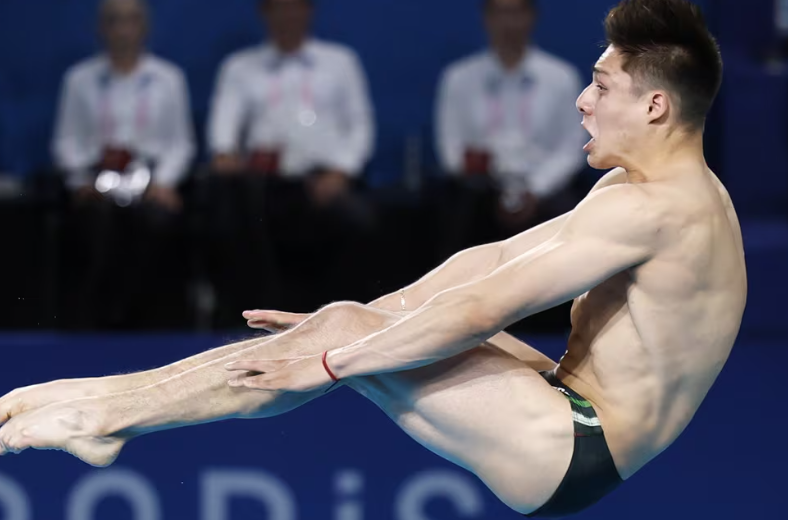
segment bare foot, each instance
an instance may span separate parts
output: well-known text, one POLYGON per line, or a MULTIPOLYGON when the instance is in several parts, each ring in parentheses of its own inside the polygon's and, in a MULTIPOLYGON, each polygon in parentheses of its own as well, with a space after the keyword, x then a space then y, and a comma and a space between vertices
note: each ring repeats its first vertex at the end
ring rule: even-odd
POLYGON ((0 427, 15 416, 56 403, 91 397, 96 397, 114 392, 102 379, 92 378, 90 379, 78 379, 60 380, 48 383, 30 386, 17 389, 0 398, 0 427))
POLYGON ((11 453, 20 453, 29 448, 41 450, 56 450, 70 453, 84 462, 93 466, 106 467, 114 462, 128 439, 113 436, 105 429, 108 407, 104 398, 89 398, 54 404, 16 416, 0 429, 0 455, 11 453))

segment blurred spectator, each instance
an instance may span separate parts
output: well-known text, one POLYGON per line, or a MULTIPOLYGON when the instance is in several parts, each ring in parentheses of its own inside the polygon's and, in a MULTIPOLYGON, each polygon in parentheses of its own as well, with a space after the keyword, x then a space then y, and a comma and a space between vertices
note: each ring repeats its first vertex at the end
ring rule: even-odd
POLYGON ((214 177, 210 193, 216 213, 212 219, 217 256, 214 261, 221 307, 234 314, 252 305, 310 306, 320 304, 327 298, 352 297, 338 292, 348 279, 357 279, 364 263, 359 252, 372 231, 373 216, 359 189, 361 176, 373 150, 373 117, 364 70, 353 50, 309 37, 314 8, 311 0, 262 0, 259 8, 271 42, 230 55, 221 68, 212 105, 208 134, 214 177), (278 300, 276 293, 283 274, 288 294, 304 293, 312 297, 309 303, 278 300), (322 280, 335 282, 336 287, 323 287, 322 280), (299 281, 307 285, 298 290, 299 281), (252 281, 249 272, 257 273, 252 281))
POLYGON ((788 0, 776 0, 776 12, 775 21, 779 52, 779 57, 783 60, 788 60, 788 0))
POLYGON ((572 208, 579 198, 573 191, 573 180, 584 166, 585 158, 582 148, 587 137, 580 124, 581 119, 574 104, 583 87, 577 70, 567 62, 543 51, 530 43, 532 31, 537 18, 536 0, 485 0, 484 5, 484 20, 490 43, 490 49, 462 60, 447 69, 441 83, 437 108, 437 146, 442 169, 455 177, 450 195, 444 195, 444 226, 448 226, 443 256, 474 244, 506 238, 572 208))
POLYGON ((195 151, 188 90, 184 75, 176 66, 148 53, 144 47, 149 25, 148 7, 143 0, 105 0, 100 4, 99 29, 106 51, 70 68, 64 79, 53 145, 56 166, 64 173, 66 185, 72 195, 73 238, 78 242, 69 269, 76 271, 72 291, 77 296, 75 317, 81 326, 155 326, 150 320, 165 314, 154 310, 168 290, 178 291, 171 278, 174 267, 174 240, 178 235, 183 203, 178 187, 186 174, 195 151))

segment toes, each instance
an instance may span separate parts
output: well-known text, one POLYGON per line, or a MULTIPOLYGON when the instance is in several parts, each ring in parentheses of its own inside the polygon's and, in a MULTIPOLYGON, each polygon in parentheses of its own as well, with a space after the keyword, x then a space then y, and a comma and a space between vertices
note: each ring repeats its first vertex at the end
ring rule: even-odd
POLYGON ((15 417, 25 412, 27 407, 23 400, 19 397, 13 397, 6 399, 0 405, 0 426, 2 426, 15 417))
POLYGON ((11 444, 12 430, 12 426, 10 423, 0 428, 0 455, 6 455, 13 452, 11 444))
POLYGON ((17 424, 18 419, 12 420, 0 429, 0 455, 11 454, 18 454, 27 449, 33 447, 34 442, 29 429, 22 424, 17 424))
POLYGON ((14 391, 4 396, 0 401, 0 426, 6 423, 12 416, 12 401, 15 397, 16 391, 14 391))
POLYGON ((14 454, 18 454, 24 451, 25 447, 20 438, 16 435, 5 433, 0 440, 0 455, 14 454))

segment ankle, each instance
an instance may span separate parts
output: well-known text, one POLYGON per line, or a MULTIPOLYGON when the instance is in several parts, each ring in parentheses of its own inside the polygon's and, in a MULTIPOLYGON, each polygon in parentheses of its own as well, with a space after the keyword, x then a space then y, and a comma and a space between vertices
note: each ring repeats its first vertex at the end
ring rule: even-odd
POLYGON ((98 419, 98 436, 131 439, 141 434, 138 424, 145 419, 139 416, 144 407, 140 406, 139 397, 134 394, 138 392, 125 392, 117 394, 102 396, 95 399, 94 406, 96 410, 98 419))

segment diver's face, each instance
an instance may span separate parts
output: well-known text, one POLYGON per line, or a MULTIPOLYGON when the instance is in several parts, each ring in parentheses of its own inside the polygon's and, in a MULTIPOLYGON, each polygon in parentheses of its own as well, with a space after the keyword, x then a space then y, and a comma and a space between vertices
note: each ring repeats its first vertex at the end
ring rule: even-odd
POLYGON ((589 132, 591 139, 584 148, 588 155, 588 162, 591 167, 598 169, 608 169, 624 165, 628 157, 636 150, 641 137, 648 127, 648 121, 644 116, 643 103, 647 102, 642 95, 637 95, 633 83, 633 78, 623 70, 623 58, 614 47, 610 46, 599 59, 594 68, 593 81, 584 91, 577 100, 577 107, 583 116, 583 127, 589 132))

